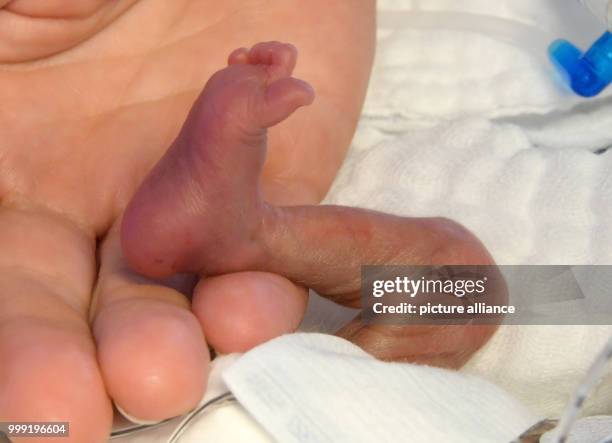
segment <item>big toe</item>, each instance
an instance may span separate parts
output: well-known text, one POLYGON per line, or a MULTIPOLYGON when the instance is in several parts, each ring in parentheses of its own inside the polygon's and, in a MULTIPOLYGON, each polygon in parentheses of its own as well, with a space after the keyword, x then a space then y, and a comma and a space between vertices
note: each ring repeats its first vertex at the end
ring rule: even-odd
POLYGON ((315 93, 313 88, 306 81, 291 77, 286 77, 278 80, 268 86, 265 93, 261 111, 258 116, 260 126, 267 128, 276 125, 287 118, 300 107, 309 105, 314 101, 315 93))

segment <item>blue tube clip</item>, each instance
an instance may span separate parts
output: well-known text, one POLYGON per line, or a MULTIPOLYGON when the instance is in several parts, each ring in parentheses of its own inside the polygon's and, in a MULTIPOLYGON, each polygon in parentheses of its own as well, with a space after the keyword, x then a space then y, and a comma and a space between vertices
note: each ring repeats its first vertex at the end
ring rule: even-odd
POLYGON ((558 40, 551 44, 549 51, 549 55, 552 61, 565 78, 567 82, 575 93, 584 97, 594 97, 604 90, 612 81, 612 33, 606 32, 597 40, 587 52, 583 54, 581 50, 568 41, 564 40, 558 40))

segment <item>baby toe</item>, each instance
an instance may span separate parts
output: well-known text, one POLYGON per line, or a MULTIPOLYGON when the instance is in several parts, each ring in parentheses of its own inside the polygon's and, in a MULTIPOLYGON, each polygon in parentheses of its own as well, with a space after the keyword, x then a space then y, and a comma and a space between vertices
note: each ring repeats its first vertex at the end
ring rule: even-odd
POLYGON ((269 77, 269 81, 272 82, 291 75, 295 67, 298 53, 296 47, 290 44, 273 41, 259 43, 252 47, 248 54, 248 60, 250 64, 267 65, 267 70, 269 77))
POLYGON ((265 98, 258 116, 260 124, 265 127, 270 127, 275 125, 284 120, 299 108, 311 104, 316 96, 312 86, 302 80, 291 77, 286 77, 270 84, 265 93, 265 98))
POLYGON ((244 64, 248 62, 249 49, 242 47, 235 50, 229 55, 228 60, 228 65, 240 64, 244 64))

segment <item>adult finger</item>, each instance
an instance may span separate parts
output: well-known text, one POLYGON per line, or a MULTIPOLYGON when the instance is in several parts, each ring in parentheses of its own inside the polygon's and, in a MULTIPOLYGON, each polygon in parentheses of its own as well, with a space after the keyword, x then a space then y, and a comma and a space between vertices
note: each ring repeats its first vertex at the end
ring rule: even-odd
POLYGON ((95 276, 95 236, 81 229, 67 219, 44 210, 21 210, 0 208, 0 326, 0 421, 18 421, 37 422, 56 421, 69 422, 69 438, 45 438, 44 442, 106 442, 112 422, 112 410, 97 363, 94 345, 87 320, 91 291, 95 276))

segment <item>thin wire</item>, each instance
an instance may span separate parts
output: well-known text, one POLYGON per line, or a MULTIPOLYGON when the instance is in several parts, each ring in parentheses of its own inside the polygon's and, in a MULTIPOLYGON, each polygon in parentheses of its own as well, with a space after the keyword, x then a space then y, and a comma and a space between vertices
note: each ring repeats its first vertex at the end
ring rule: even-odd
POLYGON ((144 425, 136 425, 131 427, 125 428, 111 432, 110 440, 125 436, 151 429, 156 428, 170 421, 175 419, 176 417, 170 418, 157 423, 144 425))
POLYGON ((167 443, 177 443, 179 439, 190 425, 191 425, 195 418, 202 415, 204 412, 208 412, 208 409, 213 406, 218 406, 228 402, 235 402, 236 399, 231 392, 227 392, 212 399, 190 413, 185 418, 179 425, 170 437, 167 443))
MULTIPOLYGON (((226 392, 208 401, 198 408, 188 413, 185 417, 179 424, 169 439, 167 443, 176 443, 180 437, 195 418, 205 412, 209 408, 216 405, 220 405, 226 402, 235 401, 235 397, 230 392, 226 392)), ((159 427, 177 418, 178 417, 173 417, 154 424, 146 425, 137 425, 130 427, 111 432, 110 440, 130 435, 159 427)))
MULTIPOLYGON (((535 424, 526 431, 519 437, 510 443, 534 443, 539 442, 541 436, 550 431, 555 433, 555 443, 564 443, 568 441, 570 433, 578 418, 583 405, 589 395, 600 381, 604 374, 608 364, 612 359, 612 335, 606 345, 592 364, 583 380, 576 390, 571 400, 567 405, 561 420, 545 419, 535 424)), ((612 443, 612 434, 598 442, 599 443, 612 443)))
POLYGON ((575 423, 578 419, 584 403, 604 375, 608 364, 612 359, 612 335, 606 345, 597 358, 592 364, 583 380, 576 390, 571 401, 567 406, 559 422, 558 426, 554 432, 558 435, 555 441, 557 443, 564 443, 568 441, 571 430, 575 423))
POLYGON ((547 55, 548 46, 555 36, 535 26, 526 25, 513 20, 471 13, 449 12, 380 11, 377 16, 379 28, 402 30, 413 28, 418 29, 429 29, 471 32, 477 32, 485 34, 489 37, 512 45, 531 55, 545 66, 549 66, 547 55))

